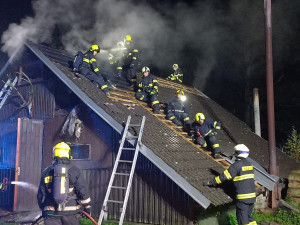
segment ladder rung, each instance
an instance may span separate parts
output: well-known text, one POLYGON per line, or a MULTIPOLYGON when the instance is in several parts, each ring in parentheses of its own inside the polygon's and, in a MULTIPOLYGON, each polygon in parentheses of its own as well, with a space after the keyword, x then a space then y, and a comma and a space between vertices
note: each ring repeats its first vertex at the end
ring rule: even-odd
POLYGON ((140 125, 142 124, 132 124, 128 125, 131 126, 134 127, 132 126, 138 127, 142 126, 140 125))
POLYGON ((133 148, 123 148, 123 150, 133 150, 133 151, 137 149, 133 148))
POLYGON ((116 186, 111 186, 111 188, 117 189, 121 189, 126 190, 128 188, 124 187, 116 186))
POLYGON ((119 162, 128 163, 132 163, 134 161, 126 160, 119 160, 119 162))
POLYGON ((109 202, 116 203, 123 204, 123 201, 109 200, 106 201, 109 202))
POLYGON ((123 173, 115 173, 115 175, 125 176, 129 176, 131 174, 123 173))
POLYGON ((128 136, 125 138, 130 139, 137 139, 139 137, 137 136, 129 136, 131 137, 128 136))

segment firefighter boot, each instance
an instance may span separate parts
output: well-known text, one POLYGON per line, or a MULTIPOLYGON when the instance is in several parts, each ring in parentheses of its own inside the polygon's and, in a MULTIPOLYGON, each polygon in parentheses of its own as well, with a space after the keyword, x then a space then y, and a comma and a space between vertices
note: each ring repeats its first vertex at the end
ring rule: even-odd
POLYGON ((153 107, 153 113, 155 114, 159 114, 160 112, 160 108, 158 103, 156 104, 154 104, 153 107))

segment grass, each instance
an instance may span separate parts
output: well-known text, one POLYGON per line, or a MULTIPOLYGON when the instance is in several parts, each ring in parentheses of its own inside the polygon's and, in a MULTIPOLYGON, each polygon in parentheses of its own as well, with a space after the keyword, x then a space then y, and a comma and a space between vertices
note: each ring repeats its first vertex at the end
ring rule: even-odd
MULTIPOLYGON (((256 221, 256 222, 261 223, 259 222, 269 221, 269 222, 273 221, 282 225, 291 225, 300 224, 300 214, 293 211, 288 211, 280 209, 274 214, 275 215, 258 213, 255 212, 252 214, 256 221)), ((229 220, 231 225, 238 225, 235 214, 230 213, 228 217, 229 220)))

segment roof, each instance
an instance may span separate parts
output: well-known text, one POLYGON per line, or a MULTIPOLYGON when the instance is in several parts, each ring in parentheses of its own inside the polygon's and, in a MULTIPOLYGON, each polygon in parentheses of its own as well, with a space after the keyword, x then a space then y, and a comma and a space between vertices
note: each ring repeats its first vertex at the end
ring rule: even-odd
MULTIPOLYGON (((177 128, 173 126, 164 118, 163 114, 159 115, 152 114, 151 110, 144 104, 135 100, 132 92, 121 90, 113 91, 112 98, 108 98, 86 78, 80 75, 81 79, 77 79, 69 67, 69 61, 73 61, 73 57, 65 51, 55 49, 27 42, 27 47, 88 106, 114 129, 120 133, 122 132, 123 128, 122 124, 127 120, 128 115, 131 115, 133 122, 139 122, 144 114, 146 117, 146 122, 142 139, 141 153, 145 156, 168 176, 198 203, 205 209, 211 204, 215 206, 231 203, 232 199, 220 188, 211 189, 202 185, 202 181, 215 177, 212 171, 220 173, 224 170, 224 162, 218 162, 214 160, 206 153, 193 143, 177 128), (118 100, 123 98, 123 102, 118 100)), ((267 168, 268 164, 267 146, 267 142, 253 133, 248 126, 202 93, 194 89, 181 85, 176 85, 159 78, 160 88, 159 100, 162 102, 168 102, 174 97, 174 90, 180 87, 185 90, 190 106, 190 116, 200 111, 208 117, 221 121, 223 129, 219 135, 219 139, 222 150, 225 155, 231 155, 233 152, 233 146, 237 143, 243 143, 249 147, 251 151, 251 157, 257 161, 257 166, 262 173, 263 180, 268 176, 265 172, 263 167, 267 168), (260 163, 262 167, 258 167, 260 163)), ((278 164, 286 169, 283 174, 295 168, 300 168, 300 165, 286 155, 279 152, 278 164), (283 163, 288 159, 290 163, 283 163)))

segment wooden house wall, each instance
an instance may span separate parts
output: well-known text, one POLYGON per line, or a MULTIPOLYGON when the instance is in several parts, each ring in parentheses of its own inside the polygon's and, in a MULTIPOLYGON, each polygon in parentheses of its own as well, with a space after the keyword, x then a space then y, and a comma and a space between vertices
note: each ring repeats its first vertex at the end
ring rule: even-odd
MULTIPOLYGON (((12 119, 17 120, 17 118, 26 117, 36 119, 53 118, 55 111, 55 106, 56 106, 54 97, 52 93, 41 83, 33 84, 33 110, 31 115, 29 112, 28 107, 20 107, 23 102, 19 96, 15 95, 15 91, 12 91, 12 94, 8 98, 0 111, 0 120, 10 120, 12 119)), ((19 86, 16 86, 18 90, 25 99, 28 100, 29 92, 32 88, 28 85, 23 85, 19 86)))
POLYGON ((58 117, 51 119, 45 119, 45 136, 44 147, 43 168, 45 168, 51 164, 52 158, 52 150, 54 145, 62 141, 69 142, 72 144, 90 144, 91 148, 91 160, 73 160, 73 163, 82 169, 101 168, 110 168, 112 165, 112 153, 111 149, 102 139, 97 136, 95 132, 98 128, 93 126, 90 121, 88 116, 83 122, 83 127, 82 132, 79 139, 73 138, 64 138, 61 134, 61 130, 65 121, 66 121, 67 117, 58 117))
POLYGON ((44 128, 42 120, 33 120, 25 118, 19 118, 18 121, 17 149, 16 160, 16 166, 15 181, 23 182, 21 184, 15 185, 14 196, 14 211, 24 211, 39 210, 36 197, 37 191, 38 186, 40 182, 41 172, 42 152, 43 138, 43 130, 44 128))

